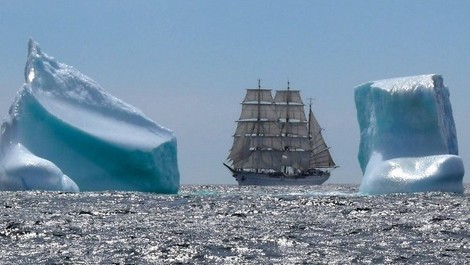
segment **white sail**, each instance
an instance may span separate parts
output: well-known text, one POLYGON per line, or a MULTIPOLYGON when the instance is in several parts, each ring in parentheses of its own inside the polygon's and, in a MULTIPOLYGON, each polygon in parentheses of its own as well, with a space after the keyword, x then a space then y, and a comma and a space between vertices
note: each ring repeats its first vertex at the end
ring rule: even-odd
POLYGON ((308 130, 307 123, 305 122, 291 122, 287 123, 283 122, 281 126, 281 131, 284 135, 285 134, 296 136, 301 136, 308 137, 308 130))
POLYGON ((271 90, 258 88, 259 89, 247 89, 247 93, 242 104, 242 111, 239 119, 237 122, 237 128, 235 132, 233 145, 229 157, 232 161, 235 168, 255 169, 270 169, 275 170, 275 167, 279 167, 280 163, 281 155, 279 151, 282 147, 282 143, 280 139, 280 127, 273 103, 273 98, 271 94, 271 90))
POLYGON ((240 161, 242 160, 250 154, 250 149, 249 147, 250 143, 249 139, 243 136, 244 137, 238 137, 234 138, 234 142, 229 154, 228 159, 234 162, 240 161))
POLYGON ((282 143, 279 136, 251 136, 250 138, 251 142, 250 149, 266 149, 281 150, 282 148, 282 143))
POLYGON ((299 151, 284 151, 282 157, 282 165, 285 166, 291 167, 295 169, 302 170, 308 170, 309 168, 310 154, 309 152, 299 151))
POLYGON ((287 89, 289 90, 277 90, 274 98, 274 102, 279 103, 285 103, 289 102, 291 104, 298 104, 303 106, 304 105, 300 95, 300 91, 298 90, 293 90, 287 89))
POLYGON ((251 120, 247 121, 238 121, 237 130, 236 128, 235 135, 233 136, 249 135, 253 135, 257 134, 269 136, 274 136, 272 135, 278 136, 280 133, 280 126, 278 122, 274 121, 258 121, 251 120))
POLYGON ((336 167, 336 165, 333 160, 329 151, 329 149, 327 149, 320 151, 315 153, 315 152, 311 154, 310 163, 310 167, 313 168, 332 168, 336 167))
POLYGON ((275 107, 278 117, 281 121, 296 121, 305 122, 306 120, 305 113, 303 105, 280 104, 276 104, 275 107))
POLYGON ((248 150, 267 150, 271 149, 276 150, 282 150, 282 142, 278 136, 253 136, 234 136, 234 142, 232 147, 231 152, 235 153, 240 152, 244 149, 248 150))
POLYGON ((282 138, 282 142, 283 144, 285 149, 300 151, 300 150, 307 151, 309 152, 311 149, 310 140, 306 137, 284 137, 282 138))
POLYGON ((305 112, 303 107, 304 105, 301 99, 300 95, 300 91, 296 90, 290 90, 289 88, 286 90, 277 90, 274 98, 274 102, 276 106, 276 110, 278 117, 281 121, 294 121, 294 120, 303 122, 306 121, 305 112))
POLYGON ((311 156, 310 165, 312 168, 319 167, 323 167, 328 168, 336 166, 330 154, 329 149, 325 142, 321 133, 322 129, 319 124, 312 111, 310 109, 309 116, 310 121, 309 126, 311 137, 312 152, 311 156))
POLYGON ((243 159, 239 161, 234 161, 233 165, 235 168, 254 169, 258 170, 259 169, 279 171, 281 164, 281 153, 282 152, 278 151, 256 150, 252 150, 248 156, 243 159))
MULTIPOLYGON (((252 152, 252 150, 267 150, 269 149, 278 150, 282 149, 282 143, 280 137, 280 128, 278 122, 273 121, 240 120, 238 123, 234 137, 234 141, 229 158, 235 164, 244 163, 240 160, 245 160, 252 152)), ((269 161, 269 159, 264 159, 264 161, 269 161)), ((255 165, 251 164, 249 165, 253 166, 255 165)))
POLYGON ((307 120, 305 116, 304 106, 298 90, 290 90, 289 88, 286 90, 277 90, 274 100, 276 111, 281 127, 281 136, 283 148, 282 166, 298 170, 309 170, 310 152, 311 148, 310 144, 310 140, 308 136, 307 120))
POLYGON ((247 93, 243 102, 247 103, 248 102, 258 102, 271 103, 273 102, 273 98, 270 89, 247 89, 247 93))
POLYGON ((277 121, 277 118, 273 104, 262 104, 246 103, 242 103, 242 112, 240 116, 239 120, 260 120, 277 121))
POLYGON ((228 159, 232 161, 232 165, 235 169, 253 172, 280 172, 298 174, 317 168, 335 167, 328 148, 321 134, 322 129, 310 109, 308 122, 305 115, 304 106, 298 90, 278 90, 273 98, 270 89, 259 89, 247 89, 247 93, 242 103, 242 110, 234 136, 234 141, 228 159))

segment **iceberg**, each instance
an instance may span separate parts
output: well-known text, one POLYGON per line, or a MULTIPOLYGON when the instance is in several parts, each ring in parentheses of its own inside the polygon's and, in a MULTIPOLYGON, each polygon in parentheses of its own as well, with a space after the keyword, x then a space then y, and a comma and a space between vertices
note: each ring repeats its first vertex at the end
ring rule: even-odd
POLYGON ((458 148, 456 132, 448 90, 440 75, 423 75, 418 76, 390 79, 365 83, 355 88, 355 101, 360 132, 360 142, 358 158, 363 175, 359 192, 367 194, 377 194, 436 191, 463 193, 463 182, 464 168, 462 160, 458 155, 458 148))
POLYGON ((179 173, 177 161, 177 140, 172 131, 159 125, 145 116, 141 111, 105 92, 97 83, 74 68, 57 61, 43 52, 35 41, 29 40, 28 56, 25 68, 25 82, 22 86, 1 125, 0 138, 0 190, 12 190, 95 191, 108 190, 139 191, 165 193, 177 193, 179 189, 179 173))

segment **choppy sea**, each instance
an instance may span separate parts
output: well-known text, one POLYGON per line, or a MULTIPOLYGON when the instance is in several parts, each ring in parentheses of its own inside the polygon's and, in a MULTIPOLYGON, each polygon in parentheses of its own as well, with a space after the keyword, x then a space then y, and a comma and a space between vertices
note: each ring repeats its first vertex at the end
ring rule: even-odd
POLYGON ((466 185, 464 195, 444 193, 425 193, 366 196, 357 194, 358 185, 328 185, 308 187, 242 187, 227 185, 210 185, 206 186, 182 186, 180 193, 176 195, 161 195, 149 193, 123 192, 95 192, 71 193, 49 192, 0 192, 0 264, 398 264, 462 264, 470 262, 470 186, 466 185))

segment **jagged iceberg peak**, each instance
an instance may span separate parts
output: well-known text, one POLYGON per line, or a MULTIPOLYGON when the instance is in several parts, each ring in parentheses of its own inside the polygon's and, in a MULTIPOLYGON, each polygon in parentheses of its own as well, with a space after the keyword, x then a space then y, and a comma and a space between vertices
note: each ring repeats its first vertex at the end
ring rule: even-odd
POLYGON ((38 43, 31 39, 30 38, 28 45, 28 52, 27 61, 25 67, 25 84, 31 85, 31 87, 37 90, 49 91, 51 94, 78 99, 83 98, 83 102, 94 102, 100 99, 104 92, 100 86, 94 81, 71 66, 58 62, 53 58, 42 52, 38 43), (73 94, 66 94, 68 93, 75 93, 73 94))
POLYGON ((35 93, 46 93, 50 96, 54 96, 63 100, 67 100, 73 103, 85 104, 91 107, 98 107, 101 111, 105 108, 118 109, 130 113, 134 113, 138 116, 145 116, 139 110, 125 103, 104 91, 99 84, 73 67, 59 62, 42 51, 38 43, 30 39, 28 45, 28 55, 25 67, 25 85, 29 86, 35 93))
MULTIPOLYGON (((172 137, 173 133, 169 130, 158 125, 147 117, 139 110, 104 91, 99 84, 73 67, 59 62, 41 51, 38 43, 30 38, 28 48, 28 57, 25 68, 25 83, 23 89, 34 96, 48 111, 62 120, 69 121, 83 130, 98 137, 103 137, 122 145, 127 145, 131 127, 113 126, 117 123, 109 124, 109 118, 128 123, 133 126, 145 126, 153 133, 157 133, 163 136, 172 137), (104 127, 111 125, 108 129, 113 129, 113 135, 109 134, 104 127), (95 121, 93 126, 88 126, 91 121, 95 121)), ((148 146, 151 148, 156 144, 154 136, 149 138, 145 131, 140 131, 144 134, 137 135, 132 141, 131 147, 138 141, 140 147, 148 146)))
POLYGON ((434 89, 434 87, 443 87, 443 81, 442 76, 435 74, 430 74, 428 75, 421 75, 409 77, 404 77, 375 81, 370 85, 376 88, 386 90, 392 92, 397 91, 395 92, 403 93, 403 91, 413 91, 419 89, 434 89))
POLYGON ((84 190, 127 190, 175 193, 179 188, 179 174, 176 155, 176 138, 171 130, 162 127, 145 116, 141 111, 109 94, 94 81, 74 68, 57 61, 43 52, 35 41, 30 40, 28 46, 28 56, 25 68, 25 81, 10 109, 9 113, 2 125, 0 144, 0 190, 14 190, 37 189, 73 191, 84 190))
POLYGON ((369 82, 355 88, 355 98, 357 113, 361 136, 358 158, 364 176, 359 190, 366 193, 382 193, 439 190, 444 191, 463 192, 462 180, 464 171, 462 162, 458 154, 457 138, 448 89, 444 84, 442 76, 434 74, 391 79, 369 82))

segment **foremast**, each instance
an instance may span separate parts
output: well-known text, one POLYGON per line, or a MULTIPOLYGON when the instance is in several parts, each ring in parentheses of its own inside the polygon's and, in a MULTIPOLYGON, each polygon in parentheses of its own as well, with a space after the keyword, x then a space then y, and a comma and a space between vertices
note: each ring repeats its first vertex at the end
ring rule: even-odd
POLYGON ((242 169, 256 172, 260 171, 275 172, 280 170, 281 160, 280 151, 282 147, 280 136, 280 129, 271 92, 271 89, 262 88, 258 79, 258 88, 254 89, 248 89, 245 97, 242 103, 242 111, 240 117, 237 121, 237 128, 234 135, 234 142, 228 158, 232 162, 234 169, 242 169))

